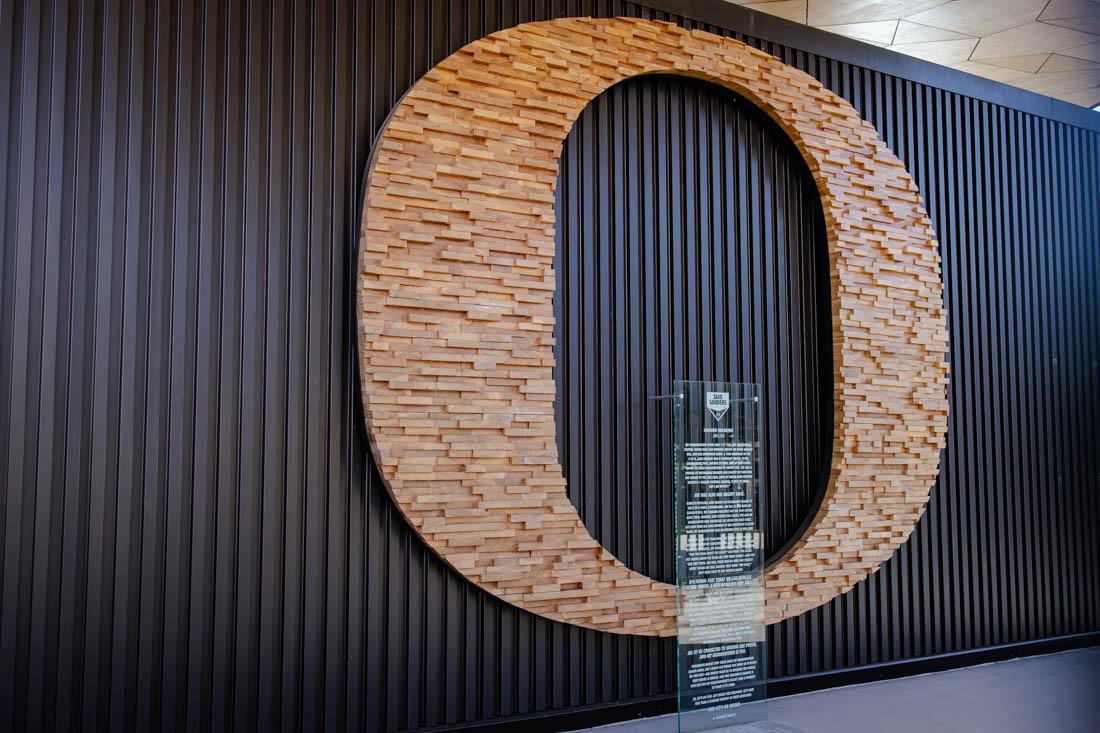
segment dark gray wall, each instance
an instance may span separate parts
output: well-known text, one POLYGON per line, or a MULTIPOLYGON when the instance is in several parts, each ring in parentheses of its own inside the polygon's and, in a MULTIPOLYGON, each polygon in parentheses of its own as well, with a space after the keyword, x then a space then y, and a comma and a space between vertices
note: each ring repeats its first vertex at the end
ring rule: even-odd
POLYGON ((675 378, 761 383, 762 472, 767 510, 766 554, 779 553, 815 510, 829 473, 832 443, 832 328, 828 257, 819 195, 808 168, 785 134, 752 104, 715 85, 675 76, 642 76, 618 84, 588 105, 564 145, 558 191, 557 402, 559 449, 571 496, 594 535, 631 567, 668 582, 674 581, 671 451, 672 420, 670 404, 651 398, 672 393, 675 378))
MULTIPOLYGON (((761 382, 762 388, 763 473, 768 520, 767 551, 779 550, 814 510, 828 472, 832 432, 831 323, 827 251, 819 197, 810 173, 792 144, 762 112, 719 87, 684 78, 644 76, 618 84, 588 105, 564 145, 558 191, 557 404, 559 447, 571 498, 594 536, 632 568, 669 582, 674 581, 671 407, 650 397, 672 394, 673 378, 761 382)), ((594 691, 602 701, 675 690, 675 645, 668 640, 630 639, 569 629, 580 645, 554 643, 550 651, 564 655, 564 684, 594 691)))
MULTIPOLYGON (((672 691, 670 645, 652 640, 612 637, 544 621, 497 602, 446 570, 405 527, 370 463, 357 397, 352 295, 361 178, 372 138, 401 94, 432 65, 466 42, 516 23, 560 15, 653 13, 627 2, 160 2, 0 2, 0 121, 0 646, 0 729, 343 728, 392 731, 658 697, 672 691)), ((677 0, 668 6, 837 59, 753 40, 851 100, 907 164, 924 193, 942 244, 952 343, 952 422, 941 480, 914 537, 879 573, 844 597, 771 631, 773 672, 780 677, 1100 629, 1097 436, 1100 423, 1100 125, 1058 103, 750 15, 720 2, 677 0)), ((692 321, 696 339, 664 353, 645 389, 683 368, 762 380, 778 415, 769 433, 771 489, 786 512, 769 531, 774 546, 813 504, 822 438, 808 427, 823 410, 814 302, 822 282, 800 165, 752 111, 707 88, 649 80, 615 89, 594 105, 568 145, 562 186, 563 260, 583 261, 585 243, 604 247, 592 273, 608 277, 640 251, 685 264, 708 248, 727 254, 724 276, 746 265, 723 244, 808 263, 800 274, 764 264, 745 311, 715 310, 692 321), (695 215, 726 234, 704 242, 698 230, 570 233, 567 223, 612 213, 584 195, 583 170, 613 170, 635 154, 681 162, 676 188, 638 178, 606 189, 607 201, 632 200, 637 212, 687 221, 695 215), (616 136, 660 105, 696 120, 695 136, 668 135, 630 153, 616 136), (718 155, 699 135, 730 135, 720 166, 696 177, 702 155, 718 155), (743 223, 771 211, 771 234, 743 223)), ((595 465, 623 465, 624 436, 609 439, 595 400, 581 400, 562 421, 597 420, 590 444, 566 448, 574 498, 597 535, 645 571, 663 574, 659 511, 640 515, 630 487, 659 503, 659 469, 642 483, 588 480, 595 465)), ((608 323, 599 299, 585 302, 567 274, 559 301, 578 299, 563 328, 562 355, 579 349, 575 324, 601 324, 597 344, 663 330, 668 323, 641 315, 608 323)), ((694 308, 702 293, 684 265, 674 303, 694 308)), ((578 352, 560 373, 572 395, 591 364, 578 352)), ((635 423, 652 447, 660 417, 635 423)))

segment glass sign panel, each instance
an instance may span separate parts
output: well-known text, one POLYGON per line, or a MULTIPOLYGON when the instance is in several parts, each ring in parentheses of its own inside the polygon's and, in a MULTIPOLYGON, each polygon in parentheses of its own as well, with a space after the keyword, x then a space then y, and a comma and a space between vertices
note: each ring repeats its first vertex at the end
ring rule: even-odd
POLYGON ((678 621, 678 719, 680 732, 745 731, 740 726, 766 720, 766 693, 763 552, 763 508, 759 469, 758 392, 757 385, 677 380, 674 385, 675 482, 678 621))

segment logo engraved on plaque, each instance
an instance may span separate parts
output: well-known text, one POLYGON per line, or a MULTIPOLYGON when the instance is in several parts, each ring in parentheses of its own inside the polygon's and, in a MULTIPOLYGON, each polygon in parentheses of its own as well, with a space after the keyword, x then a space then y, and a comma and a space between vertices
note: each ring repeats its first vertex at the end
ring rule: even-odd
POLYGON ((720 422, 729 410, 730 401, 728 392, 706 392, 706 406, 716 422, 720 422))

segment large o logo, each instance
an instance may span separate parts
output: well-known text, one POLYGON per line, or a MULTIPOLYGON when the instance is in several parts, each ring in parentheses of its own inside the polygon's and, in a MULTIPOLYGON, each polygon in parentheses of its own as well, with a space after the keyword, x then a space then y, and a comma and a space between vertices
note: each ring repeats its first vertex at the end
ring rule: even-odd
POLYGON ((635 75, 660 71, 702 78, 729 88, 764 109, 794 141, 818 183, 827 231, 833 291, 835 423, 831 476, 823 503, 801 538, 766 573, 767 622, 788 618, 828 601, 875 571, 909 537, 929 498, 946 432, 947 336, 937 249, 930 223, 908 172, 852 107, 806 74, 736 40, 647 20, 575 18, 521 25, 472 42, 429 71, 398 104, 381 135, 370 167, 360 245, 358 288, 359 352, 366 422, 378 467, 398 507, 428 545, 467 579, 512 604, 555 620, 612 632, 658 635, 675 634, 675 588, 628 569, 589 534, 567 496, 556 448, 553 397, 554 191, 562 142, 585 105, 612 84, 635 75))

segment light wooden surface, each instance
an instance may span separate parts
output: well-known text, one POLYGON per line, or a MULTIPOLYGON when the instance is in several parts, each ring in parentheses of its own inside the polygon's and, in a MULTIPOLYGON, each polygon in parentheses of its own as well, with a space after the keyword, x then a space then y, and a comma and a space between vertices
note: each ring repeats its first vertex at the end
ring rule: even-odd
POLYGON ((618 633, 675 634, 675 588, 628 569, 590 535, 567 496, 557 453, 553 407, 554 192, 562 143, 584 105, 617 81, 642 73, 669 72, 706 79, 732 89, 766 110, 796 143, 819 186, 826 223, 833 283, 835 440, 828 493, 810 529, 766 575, 768 622, 776 622, 821 604, 866 578, 905 541, 928 503, 946 430, 947 338, 936 242, 916 188, 906 170, 852 107, 809 76, 737 41, 644 19, 571 19, 521 25, 471 43, 430 70, 399 103, 380 138, 369 171, 361 234, 358 285, 359 352, 366 422, 379 469, 398 507, 427 544, 468 580, 514 605, 559 621, 618 633))

